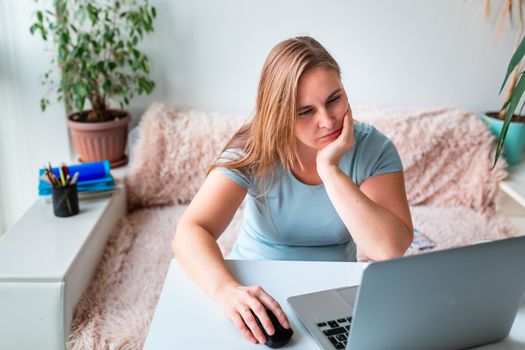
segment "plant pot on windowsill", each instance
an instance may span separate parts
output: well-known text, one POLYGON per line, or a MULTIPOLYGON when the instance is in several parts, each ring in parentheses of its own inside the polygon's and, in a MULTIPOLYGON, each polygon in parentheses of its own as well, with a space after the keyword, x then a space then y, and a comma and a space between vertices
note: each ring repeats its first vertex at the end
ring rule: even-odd
MULTIPOLYGON (((525 116, 518 115, 514 115, 509 126, 504 143, 503 154, 507 162, 510 166, 515 165, 521 162, 525 145, 525 116)), ((504 121, 498 118, 498 112, 486 112, 483 118, 488 124, 493 134, 498 138, 499 138, 504 121)))
POLYGON ((127 139, 127 129, 131 118, 128 112, 124 110, 107 110, 107 116, 104 121, 98 121, 94 122, 88 121, 88 116, 91 111, 87 111, 71 114, 68 118, 67 123, 70 129, 74 146, 79 155, 79 162, 90 162, 104 160, 109 160, 111 168, 117 167, 127 164, 128 159, 125 154, 125 150, 127 139))

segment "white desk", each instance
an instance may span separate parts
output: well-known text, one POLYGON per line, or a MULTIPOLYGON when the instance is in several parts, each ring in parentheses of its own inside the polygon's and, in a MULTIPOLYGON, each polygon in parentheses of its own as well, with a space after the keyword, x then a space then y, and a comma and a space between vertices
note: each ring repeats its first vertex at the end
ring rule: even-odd
MULTIPOLYGON (((250 344, 237 330, 210 298, 193 284, 179 268, 175 260, 172 260, 143 350, 185 349, 270 349, 265 346, 250 344)), ((292 295, 348 285, 358 284, 366 264, 360 263, 320 262, 249 261, 237 261, 231 260, 228 264, 235 276, 244 284, 260 284, 281 304, 291 323, 294 333, 291 341, 283 348, 288 349, 319 349, 287 304, 286 298, 292 295), (331 272, 327 273, 327 266, 331 272)), ((525 349, 525 302, 524 302, 514 323, 510 336, 502 342, 481 347, 479 349, 492 350, 499 349, 514 350, 525 349)))

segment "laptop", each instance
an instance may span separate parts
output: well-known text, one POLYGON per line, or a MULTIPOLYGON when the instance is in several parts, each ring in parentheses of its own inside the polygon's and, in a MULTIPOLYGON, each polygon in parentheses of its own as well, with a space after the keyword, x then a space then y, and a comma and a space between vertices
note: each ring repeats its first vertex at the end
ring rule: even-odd
POLYGON ((297 316, 322 349, 380 350, 441 349, 460 349, 498 341, 508 336, 525 291, 525 236, 399 258, 370 264, 364 269, 360 286, 346 287, 289 297, 287 301, 297 316))

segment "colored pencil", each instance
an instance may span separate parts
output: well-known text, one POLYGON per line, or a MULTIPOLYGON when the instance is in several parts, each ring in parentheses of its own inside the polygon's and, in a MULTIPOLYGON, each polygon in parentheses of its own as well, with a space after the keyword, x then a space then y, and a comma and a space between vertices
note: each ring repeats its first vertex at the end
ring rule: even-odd
POLYGON ((60 180, 62 184, 62 186, 65 186, 66 185, 64 171, 63 173, 62 167, 59 167, 60 180))
POLYGON ((71 185, 75 184, 79 176, 79 172, 76 172, 73 177, 71 181, 71 185))

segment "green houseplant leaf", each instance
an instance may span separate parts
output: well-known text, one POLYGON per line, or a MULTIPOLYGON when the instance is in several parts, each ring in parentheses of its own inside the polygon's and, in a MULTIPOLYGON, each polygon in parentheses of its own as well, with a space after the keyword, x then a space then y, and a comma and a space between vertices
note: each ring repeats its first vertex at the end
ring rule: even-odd
POLYGON ((498 159, 502 152, 504 143, 511 120, 525 90, 525 80, 523 72, 522 72, 515 88, 514 89, 510 98, 505 104, 502 109, 503 110, 507 108, 503 125, 502 130, 497 143, 496 154, 494 164, 495 165, 498 159))
POLYGON ((521 61, 525 53, 525 40, 522 39, 518 47, 512 57, 508 67, 507 70, 504 80, 500 89, 499 93, 500 95, 510 75, 515 68, 521 61))
MULTIPOLYGON (((521 72, 518 81, 509 98, 502 107, 502 111, 506 109, 504 121, 500 135, 497 143, 495 160, 494 161, 494 165, 495 165, 501 154, 509 126, 515 111, 525 91, 525 80, 523 72, 521 72)), ((525 53, 525 37, 523 37, 518 47, 512 57, 507 70, 500 92, 500 95, 506 83, 508 78, 512 72, 521 62, 525 53)))

